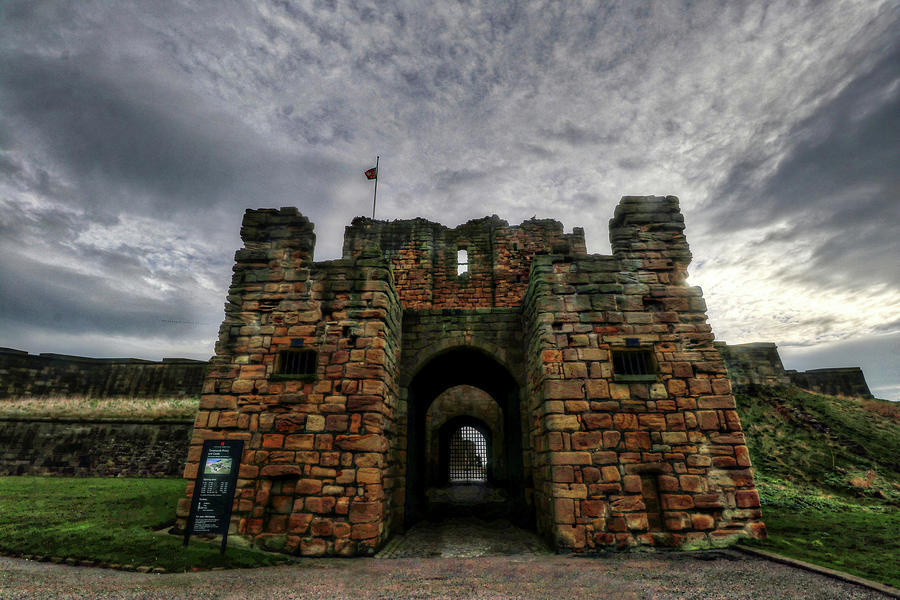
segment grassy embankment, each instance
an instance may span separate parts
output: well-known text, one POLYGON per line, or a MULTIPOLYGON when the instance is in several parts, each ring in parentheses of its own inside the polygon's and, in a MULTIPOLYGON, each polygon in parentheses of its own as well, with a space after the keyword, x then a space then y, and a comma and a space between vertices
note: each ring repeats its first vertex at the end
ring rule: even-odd
POLYGON ((175 502, 184 492, 184 481, 178 479, 22 477, 0 477, 0 553, 19 555, 39 555, 123 565, 159 567, 169 571, 186 571, 197 568, 266 566, 285 562, 285 557, 242 548, 229 547, 224 556, 219 554, 219 546, 193 538, 187 549, 182 546, 183 538, 164 533, 173 522, 175 502))
POLYGON ((86 397, 50 397, 38 398, 28 397, 0 399, 0 417, 106 418, 111 419, 193 419, 196 415, 199 405, 199 398, 184 396, 163 398, 105 398, 101 399, 86 397))
MULTIPOLYGON (((206 543, 194 537, 186 550, 182 546, 182 538, 166 534, 165 530, 173 523, 176 501, 184 493, 185 482, 181 479, 23 477, 0 477, 0 553, 56 557, 78 561, 99 561, 110 564, 157 567, 172 571, 185 571, 193 568, 248 567, 277 564, 285 561, 285 557, 229 546, 225 556, 220 556, 218 545, 206 543)), ((36 417, 155 419, 189 419, 194 417, 198 408, 198 398, 184 397, 154 399, 138 398, 69 398, 20 398, 0 400, 0 417, 36 417)))
POLYGON ((769 532, 769 540, 750 545, 900 587, 900 538, 896 535, 900 528, 900 403, 823 396, 807 393, 794 388, 758 390, 754 395, 738 394, 738 407, 747 436, 762 502, 763 517, 769 532))

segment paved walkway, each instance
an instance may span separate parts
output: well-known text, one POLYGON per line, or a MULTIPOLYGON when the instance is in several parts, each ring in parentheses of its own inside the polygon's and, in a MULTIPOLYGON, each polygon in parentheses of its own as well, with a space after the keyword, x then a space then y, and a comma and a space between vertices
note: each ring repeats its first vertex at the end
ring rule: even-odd
POLYGON ((375 558, 471 558, 487 556, 535 555, 548 555, 552 552, 535 533, 516 527, 506 520, 485 521, 475 518, 459 518, 436 523, 422 522, 413 527, 404 536, 394 536, 375 558))
POLYGON ((889 596, 825 576, 735 552, 618 554, 595 557, 550 554, 535 536, 503 522, 486 523, 472 519, 417 526, 383 550, 378 556, 396 558, 302 559, 291 565, 259 569, 155 575, 58 565, 0 557, 0 600, 65 598, 118 599, 329 599, 378 600, 412 598, 470 599, 516 599, 735 600, 765 599, 828 600, 883 600, 889 596))

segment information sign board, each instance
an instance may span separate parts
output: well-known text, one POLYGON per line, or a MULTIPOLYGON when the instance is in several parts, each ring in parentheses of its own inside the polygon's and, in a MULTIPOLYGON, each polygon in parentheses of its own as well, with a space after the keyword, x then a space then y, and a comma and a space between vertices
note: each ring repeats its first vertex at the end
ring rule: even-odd
POLYGON ((223 536, 221 551, 224 553, 230 519, 243 447, 243 440, 206 440, 203 445, 200 464, 195 482, 187 528, 185 532, 184 546, 188 544, 189 537, 191 533, 219 534, 223 536))

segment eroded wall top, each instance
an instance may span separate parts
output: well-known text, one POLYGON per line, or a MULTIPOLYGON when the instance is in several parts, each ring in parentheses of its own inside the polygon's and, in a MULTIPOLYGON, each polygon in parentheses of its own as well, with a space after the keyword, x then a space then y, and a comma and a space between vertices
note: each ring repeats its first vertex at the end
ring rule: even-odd
POLYGON ((392 264, 395 283, 404 307, 413 309, 450 308, 511 307, 520 305, 526 289, 533 256, 541 254, 561 254, 582 255, 586 253, 583 228, 574 228, 572 233, 564 233, 561 222, 548 219, 530 219, 517 226, 511 226, 505 221, 494 215, 451 228, 419 218, 409 220, 381 221, 358 217, 345 230, 343 258, 350 258, 369 248, 378 248, 392 264), (459 275, 458 251, 465 251, 464 273, 459 275))

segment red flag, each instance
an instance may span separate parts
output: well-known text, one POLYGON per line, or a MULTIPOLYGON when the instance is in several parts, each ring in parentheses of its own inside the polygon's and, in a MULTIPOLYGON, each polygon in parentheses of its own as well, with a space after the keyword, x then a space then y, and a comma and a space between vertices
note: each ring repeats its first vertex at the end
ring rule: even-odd
POLYGON ((372 168, 366 171, 365 170, 365 175, 368 180, 377 179, 377 168, 372 168))

